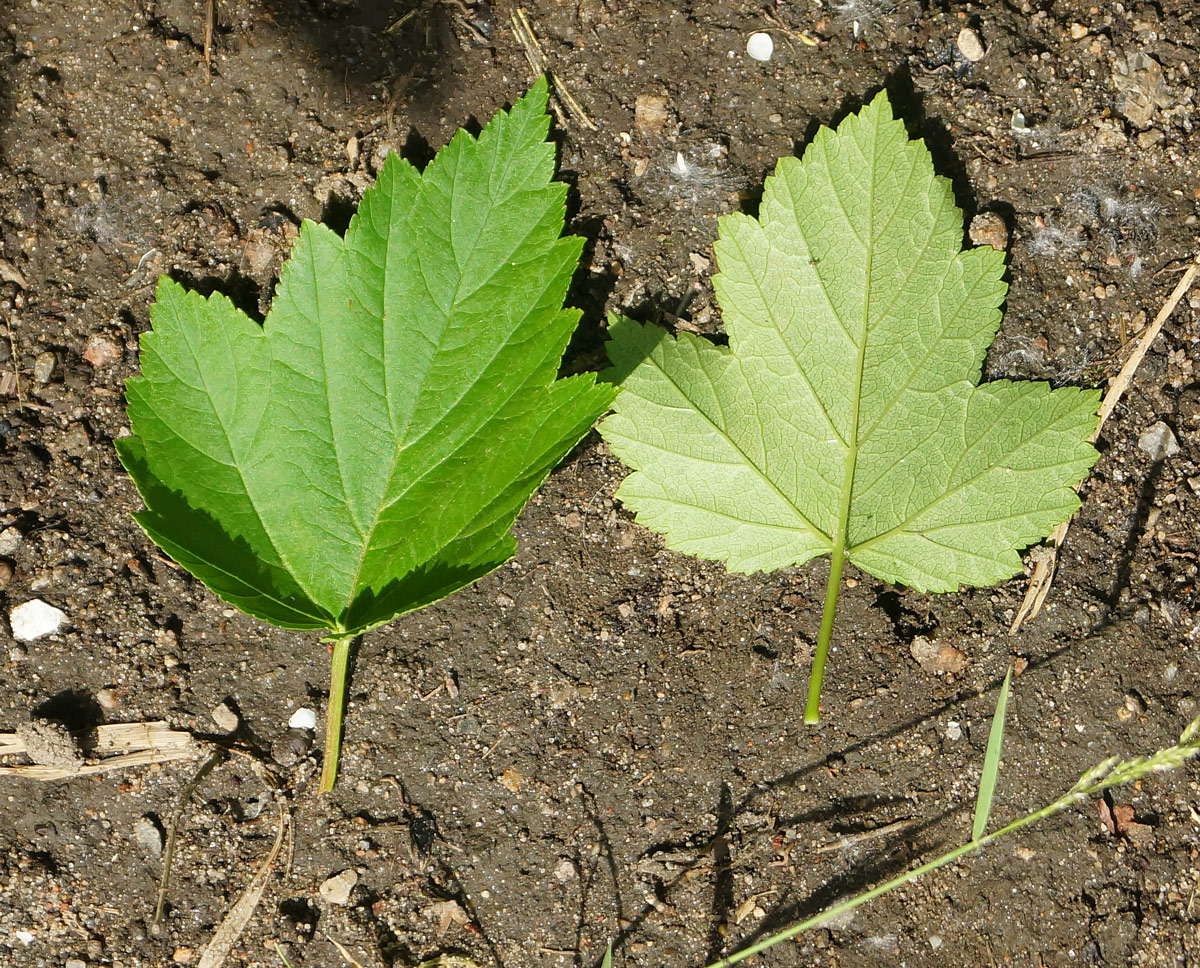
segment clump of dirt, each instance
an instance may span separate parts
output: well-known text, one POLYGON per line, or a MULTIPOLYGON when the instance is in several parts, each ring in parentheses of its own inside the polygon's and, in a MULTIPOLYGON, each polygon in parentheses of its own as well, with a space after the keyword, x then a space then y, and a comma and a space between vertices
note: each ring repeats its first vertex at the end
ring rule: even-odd
MULTIPOLYGON (((827 564, 746 577, 667 551, 612 499, 624 469, 593 436, 556 472, 517 525, 518 558, 472 588, 368 636, 355 673, 339 791, 316 799, 314 737, 287 727, 296 708, 322 706, 329 658, 315 637, 269 629, 228 609, 149 545, 130 517, 139 502, 111 447, 127 429, 121 399, 159 273, 227 295, 261 318, 301 218, 343 224, 390 149, 423 164, 459 125, 479 125, 532 80, 507 7, 480 2, 221 1, 206 64, 204 2, 9 4, 0 23, 2 166, 0 189, 0 515, 3 611, 36 597, 64 610, 69 623, 51 636, 5 645, 0 728, 13 728, 50 700, 89 721, 163 720, 203 735, 221 731, 210 715, 232 700, 246 747, 275 771, 291 797, 296 843, 228 963, 269 966, 346 964, 406 966, 443 954, 477 964, 593 965, 612 939, 620 965, 701 965, 966 839, 995 689, 1011 659, 1020 659, 995 815, 998 822, 1054 798, 1099 758, 1164 746, 1197 710, 1200 295, 1193 293, 1167 325, 1103 436, 1046 613, 1009 636, 1025 582, 930 597, 855 574, 844 592, 820 729, 803 728, 801 710, 827 564), (1162 421, 1178 441, 1174 455, 1138 450, 1139 436, 1162 421)), ((555 128, 574 232, 588 241, 570 300, 585 312, 569 366, 601 367, 606 309, 714 335, 722 329, 710 282, 718 216, 755 207, 765 173, 885 86, 914 134, 924 136, 967 216, 996 214, 1010 237, 1010 298, 987 374, 1098 386, 1113 375, 1197 248, 1196 13, 1184 7, 1025 3, 940 7, 910 1, 757 5, 535 1, 524 8, 550 66, 592 123, 565 112, 555 128), (771 32, 775 53, 764 63, 744 54, 751 32, 771 32)), ((773 965, 1174 964, 1196 957, 1197 791, 1186 771, 1120 793, 1127 837, 1092 804, 941 872, 765 956, 773 965)), ((248 760, 237 756, 211 772, 182 814, 164 930, 150 932, 162 861, 137 832, 172 811, 194 768, 176 763, 54 783, 4 778, 0 833, 0 959, 6 966, 192 964, 275 837, 271 792, 248 760)))

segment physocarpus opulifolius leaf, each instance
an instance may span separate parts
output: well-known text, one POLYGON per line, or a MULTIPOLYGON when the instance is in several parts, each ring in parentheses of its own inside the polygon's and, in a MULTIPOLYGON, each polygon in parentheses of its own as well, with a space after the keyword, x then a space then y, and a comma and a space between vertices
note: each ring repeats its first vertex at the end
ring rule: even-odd
POLYGON ((126 387, 133 435, 118 442, 119 452, 147 506, 136 518, 151 538, 225 601, 272 624, 292 629, 326 629, 342 640, 450 594, 502 564, 516 548, 508 529, 532 493, 611 401, 613 391, 589 374, 556 380, 558 364, 580 314, 562 304, 583 243, 562 237, 566 186, 553 181, 555 148, 547 142, 546 87, 541 81, 510 111, 496 116, 476 140, 460 130, 423 173, 392 154, 343 238, 322 225, 305 222, 264 325, 259 326, 219 293, 205 299, 163 278, 151 313, 153 330, 141 339, 142 374, 126 387))
POLYGON ((869 574, 931 592, 996 583, 1022 568, 1018 550, 1040 539, 1079 507, 1073 488, 1098 456, 1086 440, 1096 424, 1097 392, 1002 380, 979 384, 983 357, 997 330, 1005 290, 1003 255, 987 247, 962 251, 963 223, 948 181, 936 175, 928 153, 892 116, 885 94, 833 130, 822 129, 801 159, 784 158, 767 182, 758 219, 736 213, 721 219, 715 284, 730 342, 727 349, 683 332, 677 339, 656 327, 614 319, 609 352, 621 393, 600 432, 633 471, 617 494, 643 524, 665 534, 667 545, 748 572, 777 569, 831 553, 833 565, 805 719, 816 722, 820 682, 844 557, 869 574))

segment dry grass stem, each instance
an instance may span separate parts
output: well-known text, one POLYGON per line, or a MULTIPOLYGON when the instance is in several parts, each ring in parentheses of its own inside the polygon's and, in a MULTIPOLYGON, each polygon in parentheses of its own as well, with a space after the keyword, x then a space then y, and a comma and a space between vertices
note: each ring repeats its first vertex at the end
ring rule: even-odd
POLYGON ((524 52, 531 69, 535 75, 545 75, 549 79, 555 99, 550 103, 558 122, 565 126, 569 125, 568 117, 592 131, 598 130, 597 126, 554 71, 548 67, 544 53, 524 9, 518 7, 512 15, 512 22, 514 33, 524 52), (559 100, 566 109, 565 114, 559 106, 559 100))
MULTIPOLYGON (((1106 421, 1124 394, 1151 345, 1168 319, 1200 273, 1200 253, 1198 253, 1160 309, 1150 326, 1143 332, 1130 356, 1110 385, 1099 408, 1097 427, 1089 439, 1092 444, 1097 440, 1106 421)), ((1054 530, 1042 547, 1033 551, 1034 570, 1023 602, 1010 628, 1010 634, 1016 633, 1026 621, 1037 616, 1050 590, 1056 569, 1058 554, 1068 532, 1070 523, 1069 518, 1054 530)))

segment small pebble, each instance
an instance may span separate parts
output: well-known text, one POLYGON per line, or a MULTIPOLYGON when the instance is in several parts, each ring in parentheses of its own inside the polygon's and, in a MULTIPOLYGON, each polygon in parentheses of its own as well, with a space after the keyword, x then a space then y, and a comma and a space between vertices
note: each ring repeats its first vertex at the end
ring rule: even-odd
POLYGON ((87 963, 77 958, 67 959, 64 964, 64 968, 88 968, 87 963))
POLYGON ((13 565, 9 561, 0 560, 0 590, 4 589, 10 582, 14 573, 13 565))
POLYGON ((1143 431, 1138 440, 1138 448, 1149 455, 1155 460, 1160 460, 1166 457, 1174 457, 1181 451, 1176 436, 1170 427, 1164 421, 1158 421, 1143 431))
POLYGON ((351 892, 357 883, 358 878, 356 872, 352 869, 346 869, 325 880, 319 887, 319 894, 323 899, 332 904, 345 906, 349 901, 351 892))
POLYGON ((227 733, 233 733, 237 731, 240 725, 240 720, 237 713, 229 701, 225 700, 213 709, 211 715, 214 722, 221 731, 227 733))
POLYGON ((965 653, 949 645, 939 645, 923 636, 917 636, 910 645, 910 653, 926 673, 938 675, 949 674, 959 674, 967 668, 969 661, 965 653))
POLYGON ((143 816, 135 820, 132 827, 134 841, 139 848, 155 859, 161 857, 164 841, 163 831, 156 820, 149 816, 143 816))
POLYGON ((84 360, 94 368, 98 368, 109 365, 120 360, 122 356, 121 347, 112 340, 98 334, 90 337, 82 356, 84 360))
POLYGON ((70 425, 58 443, 58 449, 64 454, 70 457, 82 457, 87 453, 91 445, 91 441, 86 429, 82 423, 76 422, 70 425))
POLYGON ((189 964, 195 959, 195 949, 185 946, 183 946, 176 949, 172 956, 172 960, 178 964, 189 964))
POLYGON ((57 358, 53 352, 47 351, 38 355, 35 359, 33 370, 34 381, 39 384, 49 384, 57 363, 57 358))
POLYGON ((115 689, 106 687, 97 691, 95 695, 96 701, 106 713, 111 713, 119 706, 119 700, 115 689))
POLYGON ((75 737, 65 725, 55 721, 35 719, 18 727, 16 733, 24 745, 26 754, 35 764, 74 772, 84 764, 84 756, 75 737))
POLYGON ((273 742, 271 748, 271 757, 278 765, 287 767, 295 765, 306 757, 311 747, 311 732, 306 730, 289 730, 273 742))
POLYGON ((289 719, 288 726, 293 729, 311 730, 316 727, 317 717, 315 710, 305 707, 301 707, 294 712, 289 719))
POLYGON ((638 95, 635 100, 634 123, 636 129, 645 134, 657 133, 663 130, 672 120, 668 97, 660 95, 644 93, 638 95))
POLYGON ((951 741, 956 741, 962 738, 962 729, 961 724, 955 721, 948 721, 946 728, 946 738, 951 741))
POLYGON ((986 212, 977 215, 972 219, 969 228, 969 236, 974 245, 987 245, 998 251, 1004 251, 1008 246, 1008 230, 1003 218, 994 213, 986 212))
POLYGON ((0 555, 5 556, 11 556, 15 553, 22 543, 23 537, 22 533, 15 527, 9 527, 0 531, 0 555))
POLYGON ((746 52, 751 58, 761 62, 769 61, 773 57, 774 45, 771 35, 764 32, 755 32, 747 39, 746 52))
POLYGON ((1069 31, 1070 37, 1074 40, 1080 40, 1088 36, 1088 28, 1084 25, 1077 22, 1072 22, 1069 27, 1069 31))
POLYGON ((969 27, 963 27, 957 37, 957 47, 964 58, 972 63, 982 60, 987 52, 977 31, 969 27))
POLYGON ((23 641, 32 641, 55 632, 68 620, 65 612, 39 599, 33 599, 12 609, 10 613, 10 626, 14 637, 23 641))
POLYGON ((28 651, 26 647, 20 644, 11 646, 8 653, 10 661, 16 662, 23 661, 28 658, 28 651))

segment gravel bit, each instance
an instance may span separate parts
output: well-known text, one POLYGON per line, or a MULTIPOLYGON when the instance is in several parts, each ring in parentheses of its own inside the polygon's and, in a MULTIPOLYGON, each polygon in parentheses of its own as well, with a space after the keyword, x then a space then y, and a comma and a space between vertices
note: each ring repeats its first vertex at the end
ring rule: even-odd
POLYGON ((33 378, 36 383, 44 385, 50 382, 57 364, 57 358, 53 352, 47 351, 36 356, 33 368, 33 378))
POLYGON ((774 45, 773 38, 766 32, 757 32, 750 35, 747 41, 746 50, 748 56, 757 61, 764 62, 768 61, 773 57, 774 45))
POLYGON ((969 27, 964 27, 957 36, 957 48, 964 58, 972 63, 982 60, 986 53, 985 48, 978 32, 969 27))
POLYGON ((18 727, 16 733, 25 746, 26 755, 37 765, 72 771, 77 770, 84 765, 85 758, 76 738, 66 726, 60 723, 47 720, 33 720, 28 723, 18 727))
POLYGON ((240 725, 240 719, 230 700, 224 700, 212 710, 211 716, 213 721, 222 732, 233 733, 237 731, 240 725))
POLYGON ((32 599, 12 609, 10 613, 10 626, 14 637, 23 641, 32 641, 55 632, 66 622, 68 617, 65 612, 39 599, 32 599))
POLYGON ((1164 421, 1158 421, 1143 431, 1138 440, 1138 448, 1149 455, 1154 461, 1176 456, 1180 451, 1180 447, 1173 431, 1164 421))
POLYGON ((351 893, 358 880, 357 873, 352 869, 346 869, 325 880, 319 887, 319 893, 322 898, 329 903, 344 906, 349 903, 351 893))
POLYGON ((138 847, 155 859, 160 858, 163 850, 164 842, 164 832, 157 819, 149 815, 145 815, 135 820, 132 826, 134 840, 138 847))
POLYGON ((969 661, 965 653, 949 645, 940 645, 923 636, 915 637, 910 646, 910 653, 926 673, 938 675, 949 674, 959 674, 967 668, 969 661))
POLYGON ((289 719, 288 724, 289 728, 295 729, 310 730, 315 729, 317 721, 317 715, 314 709, 304 707, 296 709, 289 719))
POLYGON ((291 729, 278 738, 272 743, 271 750, 272 759, 280 766, 292 766, 304 759, 308 754, 312 744, 311 731, 291 729))
POLYGON ((19 548, 23 540, 23 535, 16 527, 8 527, 0 531, 0 556, 12 556, 19 548))

